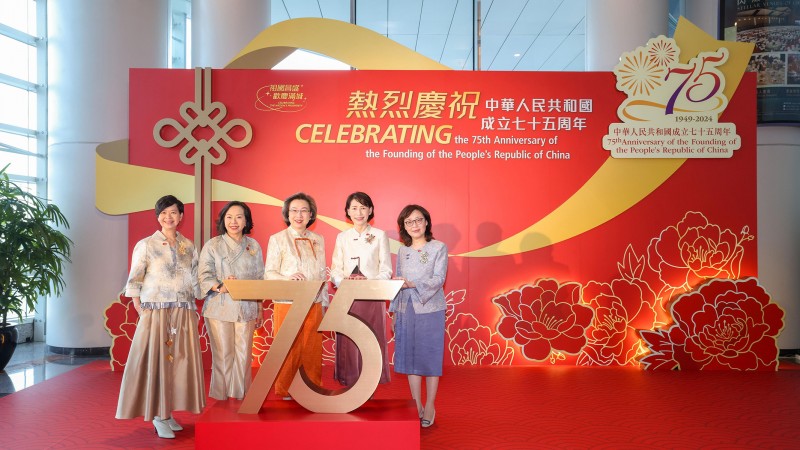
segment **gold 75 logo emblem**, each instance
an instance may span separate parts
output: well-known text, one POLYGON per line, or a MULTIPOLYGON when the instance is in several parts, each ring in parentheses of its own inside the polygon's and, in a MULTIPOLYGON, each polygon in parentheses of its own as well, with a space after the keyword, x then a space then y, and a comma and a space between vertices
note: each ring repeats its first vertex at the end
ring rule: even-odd
MULTIPOLYGON (((382 364, 380 346, 374 334, 366 324, 348 313, 354 299, 363 300, 385 301, 394 298, 402 286, 402 280, 344 280, 340 285, 317 331, 332 331, 346 335, 356 344, 362 354, 362 371, 355 385, 345 389, 330 390, 314 385, 306 376, 302 366, 296 374, 289 389, 291 396, 301 405, 311 411, 321 413, 346 413, 354 410, 365 403, 374 392, 379 382, 382 364)), ((290 299, 293 303, 242 403, 238 413, 257 414, 261 408, 312 305, 316 296, 326 283, 322 281, 243 280, 226 280, 225 284, 234 299, 290 299)))

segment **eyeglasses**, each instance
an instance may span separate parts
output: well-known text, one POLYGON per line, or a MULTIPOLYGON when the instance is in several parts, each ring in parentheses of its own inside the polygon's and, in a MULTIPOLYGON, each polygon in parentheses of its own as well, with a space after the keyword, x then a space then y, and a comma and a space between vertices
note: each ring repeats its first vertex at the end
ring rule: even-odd
POLYGON ((310 214, 310 210, 308 209, 302 208, 304 209, 289 209, 289 213, 291 214, 300 215, 305 215, 310 214))
POLYGON ((422 225, 426 222, 424 217, 420 217, 416 219, 412 219, 406 220, 405 219, 404 224, 407 228, 408 227, 415 225, 422 225))

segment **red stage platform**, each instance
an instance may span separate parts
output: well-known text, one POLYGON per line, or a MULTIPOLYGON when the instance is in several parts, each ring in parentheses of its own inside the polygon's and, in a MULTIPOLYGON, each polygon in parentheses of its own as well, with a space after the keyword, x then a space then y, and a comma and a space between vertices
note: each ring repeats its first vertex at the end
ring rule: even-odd
MULTIPOLYGON (((389 405, 400 404, 404 421, 410 414, 415 429, 400 433, 381 433, 380 445, 366 448, 422 448, 426 450, 481 449, 515 450, 580 448, 623 449, 677 448, 706 449, 796 449, 800 440, 800 366, 792 361, 782 361, 778 372, 745 372, 721 371, 699 372, 666 371, 648 372, 633 368, 561 367, 445 367, 436 402, 436 421, 430 428, 420 429, 414 412, 406 377, 395 373, 391 383, 379 385, 374 399, 350 414, 337 415, 327 423, 313 422, 323 419, 292 402, 283 402, 270 393, 267 403, 279 407, 264 410, 265 420, 280 428, 280 433, 262 433, 258 438, 260 448, 293 449, 365 448, 347 441, 354 427, 369 425, 380 427, 379 422, 377 409, 388 415, 389 405), (304 422, 305 431, 300 431, 287 417, 304 422), (406 434, 415 436, 413 444, 403 444, 406 434), (304 439, 302 444, 288 439, 304 439)), ((207 436, 209 414, 236 415, 236 409, 217 408, 218 402, 210 398, 201 416, 178 410, 173 416, 186 428, 173 439, 158 439, 152 424, 141 419, 121 420, 114 419, 122 373, 110 371, 108 361, 96 361, 0 399, 0 449, 70 450, 75 449, 110 450, 152 449, 187 450, 214 446, 218 436, 207 436)), ((244 438, 225 432, 227 441, 215 448, 245 450, 244 438)), ((322 378, 333 386, 332 371, 324 372, 322 378)))
POLYGON ((272 448, 310 448, 343 449, 366 448, 399 449, 420 449, 420 427, 414 400, 370 400, 353 412, 346 414, 328 414, 312 413, 293 401, 267 401, 258 414, 238 414, 241 401, 229 400, 218 402, 207 408, 197 421, 195 427, 195 443, 197 449, 243 448, 260 448, 267 444, 272 448))

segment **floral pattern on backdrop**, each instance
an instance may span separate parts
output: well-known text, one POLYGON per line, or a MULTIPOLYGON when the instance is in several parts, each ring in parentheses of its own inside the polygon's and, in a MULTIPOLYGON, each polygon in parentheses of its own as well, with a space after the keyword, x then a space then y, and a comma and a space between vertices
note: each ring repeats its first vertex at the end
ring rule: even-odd
POLYGON ((640 331, 651 352, 640 360, 645 369, 728 369, 745 371, 778 369, 778 350, 776 339, 783 327, 784 311, 772 301, 769 295, 754 277, 737 280, 715 279, 697 289, 681 296, 670 306, 675 322, 670 328, 640 331))
POLYGON ((607 282, 589 281, 582 285, 544 278, 492 298, 502 315, 496 326, 498 334, 508 341, 513 342, 527 360, 554 364, 568 359, 566 355, 578 355, 574 364, 596 366, 640 365, 644 369, 691 369, 778 370, 777 338, 784 325, 784 313, 754 277, 740 279, 740 266, 744 253, 743 243, 754 238, 746 226, 737 234, 709 221, 702 213, 690 211, 676 224, 665 227, 649 244, 646 255, 638 255, 630 244, 617 266, 619 277, 607 282))

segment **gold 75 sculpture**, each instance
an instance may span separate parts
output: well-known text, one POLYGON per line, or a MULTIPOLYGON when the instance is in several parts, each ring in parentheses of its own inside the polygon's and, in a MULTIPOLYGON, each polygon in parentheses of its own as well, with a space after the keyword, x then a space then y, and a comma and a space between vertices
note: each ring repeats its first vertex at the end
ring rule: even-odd
MULTIPOLYGON (((374 333, 365 323, 348 313, 354 300, 386 301, 394 298, 402 286, 403 280, 343 280, 322 320, 318 331, 332 331, 346 335, 356 344, 362 354, 362 371, 356 383, 347 389, 329 390, 313 384, 307 377, 302 366, 296 373, 288 392, 300 405, 313 412, 322 413, 346 413, 354 410, 365 403, 374 392, 379 382, 382 366, 380 346, 374 333)), ((235 300, 281 299, 292 300, 292 305, 264 360, 244 398, 238 413, 258 414, 319 291, 326 282, 320 281, 249 280, 225 280, 225 285, 235 300)))

